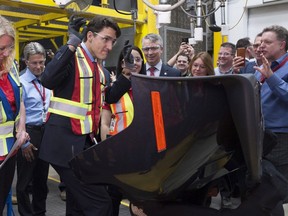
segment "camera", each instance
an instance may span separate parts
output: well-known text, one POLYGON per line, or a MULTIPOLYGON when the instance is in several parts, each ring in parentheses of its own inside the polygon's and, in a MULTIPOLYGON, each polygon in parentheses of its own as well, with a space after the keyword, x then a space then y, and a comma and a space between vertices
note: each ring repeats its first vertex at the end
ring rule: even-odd
POLYGON ((132 45, 129 45, 129 41, 130 40, 126 41, 123 49, 123 55, 124 59, 125 67, 131 70, 134 68, 134 58, 132 54, 131 55, 132 49, 132 45))
POLYGON ((189 38, 182 38, 182 42, 181 40, 182 44, 183 42, 187 44, 189 43, 189 38))
POLYGON ((46 55, 47 56, 51 58, 51 60, 54 56, 54 54, 52 50, 52 49, 45 49, 46 55))
POLYGON ((46 54, 48 55, 53 51, 51 49, 45 49, 46 54))

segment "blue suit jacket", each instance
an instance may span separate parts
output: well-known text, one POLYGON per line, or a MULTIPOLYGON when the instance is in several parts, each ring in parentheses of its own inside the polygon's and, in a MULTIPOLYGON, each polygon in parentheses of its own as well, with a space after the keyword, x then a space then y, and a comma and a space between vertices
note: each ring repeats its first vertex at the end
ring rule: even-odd
POLYGON ((256 66, 256 62, 249 62, 247 63, 246 61, 245 67, 240 69, 240 74, 249 74, 247 73, 253 74, 255 73, 255 69, 252 67, 256 66))

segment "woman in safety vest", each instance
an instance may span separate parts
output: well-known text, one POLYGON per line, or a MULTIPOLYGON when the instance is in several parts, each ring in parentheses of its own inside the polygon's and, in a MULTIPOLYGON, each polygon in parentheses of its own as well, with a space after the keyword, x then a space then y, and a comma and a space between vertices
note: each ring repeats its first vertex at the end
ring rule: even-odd
MULTIPOLYGON (((104 103, 101 116, 101 130, 100 128, 101 136, 101 141, 105 140, 109 136, 115 135, 130 125, 134 116, 132 89, 130 87, 129 91, 124 94, 118 102, 111 104, 104 103)), ((143 55, 140 49, 136 46, 126 45, 120 55, 117 66, 117 71, 116 75, 117 77, 122 73, 126 74, 130 72, 135 73, 140 73, 140 71, 145 69, 143 59, 143 55)), ((113 207, 113 216, 118 216, 119 212, 119 207, 122 197, 122 195, 117 188, 113 186, 109 186, 108 191, 112 199, 113 207)))
POLYGON ((15 169, 16 153, 18 148, 29 139, 29 135, 26 133, 25 126, 25 110, 23 102, 21 100, 21 86, 19 81, 18 70, 17 66, 14 61, 15 51, 15 31, 11 23, 6 19, 0 15, 0 214, 2 216, 8 194, 10 190, 14 175, 15 169), (17 144, 15 141, 14 132, 16 132, 17 144), (14 143, 15 143, 15 150, 11 150, 14 143))
MULTIPOLYGON (((109 136, 114 135, 118 133, 130 125, 132 121, 134 115, 133 102, 132 89, 130 88, 128 92, 125 93, 122 97, 117 103, 111 104, 104 103, 101 118, 101 141, 105 140, 109 136)), ((124 52, 122 51, 120 55, 117 67, 117 74, 116 72, 117 78, 125 69, 125 71, 129 70, 133 73, 138 73, 145 68, 144 66, 143 55, 141 51, 138 47, 134 46, 130 46, 132 56, 134 61, 132 64, 124 60, 124 52), (128 67, 125 65, 129 64, 128 67)), ((126 49, 128 48, 123 48, 126 49)))

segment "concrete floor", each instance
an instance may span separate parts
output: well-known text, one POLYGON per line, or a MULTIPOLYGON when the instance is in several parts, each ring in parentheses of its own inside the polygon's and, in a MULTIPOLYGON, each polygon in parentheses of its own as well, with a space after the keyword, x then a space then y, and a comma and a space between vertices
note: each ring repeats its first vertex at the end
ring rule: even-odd
MULTIPOLYGON (((49 191, 46 204, 47 206, 46 210, 47 208, 46 216, 65 216, 65 201, 62 201, 60 197, 60 192, 58 188, 59 181, 60 183, 59 177, 55 170, 54 170, 51 166, 49 170, 48 185, 49 191)), ((127 200, 123 200, 122 204, 120 207, 120 212, 119 216, 130 216, 129 210, 128 205, 129 207, 129 203, 127 200)), ((19 216, 17 205, 12 205, 12 211, 10 211, 10 215, 8 212, 7 214, 7 209, 4 210, 3 216, 19 216)), ((12 194, 15 194, 15 187, 17 176, 15 172, 15 176, 12 187, 12 194)))
MULTIPOLYGON (((49 173, 49 177, 48 182, 49 192, 47 200, 47 211, 46 216, 65 216, 65 201, 60 200, 60 192, 58 188, 59 181, 59 177, 58 175, 52 167, 50 167, 49 173)), ((129 204, 129 200, 123 200, 121 205, 120 207, 120 211, 119 216, 130 216, 129 210, 128 208, 129 204)), ((13 205, 13 212, 10 212, 10 214, 11 215, 7 214, 6 208, 5 210, 3 216, 19 216, 17 208, 17 205, 13 205)), ((15 185, 17 176, 15 174, 15 176, 12 188, 12 192, 14 195, 15 189, 15 185)), ((285 216, 288 216, 288 204, 284 205, 285 216)))

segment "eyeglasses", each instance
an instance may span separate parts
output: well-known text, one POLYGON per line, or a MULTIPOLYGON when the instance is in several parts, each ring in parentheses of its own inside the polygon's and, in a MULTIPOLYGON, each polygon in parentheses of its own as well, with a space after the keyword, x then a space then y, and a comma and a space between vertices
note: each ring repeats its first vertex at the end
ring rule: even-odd
POLYGON ((28 61, 28 65, 29 64, 36 67, 37 65, 38 67, 38 64, 41 66, 45 65, 45 60, 41 61, 35 62, 32 62, 28 61))
POLYGON ((227 57, 234 54, 225 52, 223 53, 218 53, 218 56, 222 56, 227 57))
POLYGON ((153 52, 158 50, 160 47, 160 45, 156 46, 148 47, 144 47, 142 48, 143 52, 148 52, 150 50, 153 52))
POLYGON ((117 40, 109 36, 105 36, 100 34, 96 32, 93 32, 94 34, 99 36, 102 40, 102 42, 103 40, 105 44, 106 43, 111 42, 113 47, 114 45, 115 47, 115 45, 117 41, 117 40))
POLYGON ((0 49, 0 53, 4 53, 5 51, 12 52, 10 51, 14 50, 15 46, 13 45, 12 45, 5 47, 1 47, 0 49))

